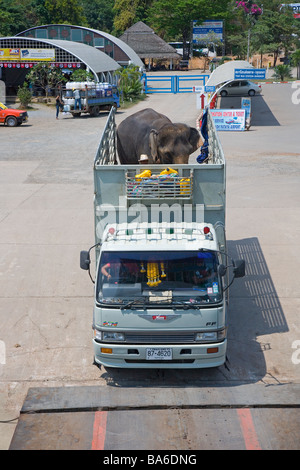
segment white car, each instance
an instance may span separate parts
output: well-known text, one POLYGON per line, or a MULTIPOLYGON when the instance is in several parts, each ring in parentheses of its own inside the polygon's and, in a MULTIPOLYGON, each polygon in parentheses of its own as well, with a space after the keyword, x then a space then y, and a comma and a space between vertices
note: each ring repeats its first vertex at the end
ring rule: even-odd
POLYGON ((253 96, 257 94, 261 93, 261 86, 256 84, 255 83, 248 80, 234 80, 220 90, 219 94, 223 97, 230 95, 238 95, 247 96, 245 95, 253 96))

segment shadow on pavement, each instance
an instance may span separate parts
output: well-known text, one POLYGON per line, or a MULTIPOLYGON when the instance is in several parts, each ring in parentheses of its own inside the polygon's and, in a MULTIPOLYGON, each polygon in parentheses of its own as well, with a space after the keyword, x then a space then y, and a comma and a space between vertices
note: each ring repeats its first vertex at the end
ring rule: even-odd
MULTIPOLYGON (((251 110, 252 114, 251 121, 251 126, 280 126, 280 124, 265 101, 262 95, 258 95, 251 98, 251 110)), ((241 109, 241 96, 228 96, 226 97, 219 97, 219 109, 241 109)))

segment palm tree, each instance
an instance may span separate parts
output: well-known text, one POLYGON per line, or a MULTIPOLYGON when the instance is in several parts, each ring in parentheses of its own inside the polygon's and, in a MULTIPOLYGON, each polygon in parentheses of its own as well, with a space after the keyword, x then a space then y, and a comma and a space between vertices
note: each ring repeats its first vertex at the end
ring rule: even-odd
POLYGON ((281 64, 279 65, 274 67, 274 72, 273 77, 282 80, 280 81, 284 81, 286 79, 292 78, 291 69, 292 68, 288 65, 281 64))
POLYGON ((300 49, 297 49, 292 55, 291 57, 292 61, 292 66, 293 64, 296 68, 297 66, 297 79, 300 79, 300 49))

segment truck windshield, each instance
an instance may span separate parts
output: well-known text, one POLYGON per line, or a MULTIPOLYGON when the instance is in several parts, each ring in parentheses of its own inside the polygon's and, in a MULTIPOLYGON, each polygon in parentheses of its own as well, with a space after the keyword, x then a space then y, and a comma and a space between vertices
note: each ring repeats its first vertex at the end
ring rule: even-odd
POLYGON ((103 252, 100 260, 96 286, 97 292, 97 299, 101 304, 110 305, 126 305, 133 306, 163 304, 171 306, 182 305, 180 306, 217 303, 222 300, 222 287, 217 268, 219 263, 217 254, 212 251, 190 251, 186 252, 169 251, 165 252, 103 252))

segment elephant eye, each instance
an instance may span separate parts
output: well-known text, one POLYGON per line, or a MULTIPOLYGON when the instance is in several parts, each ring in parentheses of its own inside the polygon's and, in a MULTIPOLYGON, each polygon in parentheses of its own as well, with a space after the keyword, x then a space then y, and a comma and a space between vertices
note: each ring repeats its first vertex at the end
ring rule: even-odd
POLYGON ((164 160, 166 160, 168 162, 172 162, 172 156, 171 152, 164 152, 164 160))

